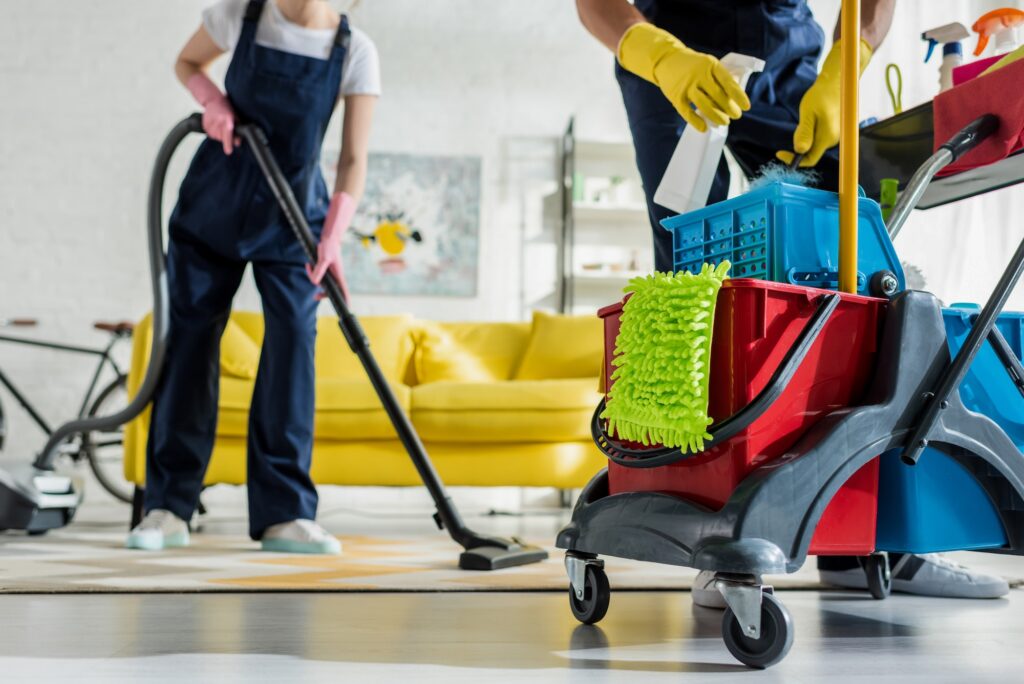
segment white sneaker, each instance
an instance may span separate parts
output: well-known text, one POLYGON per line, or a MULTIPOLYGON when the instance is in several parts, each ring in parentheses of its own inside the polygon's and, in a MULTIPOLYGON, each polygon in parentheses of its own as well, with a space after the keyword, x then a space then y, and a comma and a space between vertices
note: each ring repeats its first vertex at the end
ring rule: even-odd
POLYGON ((715 585, 716 579, 716 572, 708 570, 701 570, 695 579, 691 590, 692 600, 695 605, 710 609, 723 610, 726 608, 726 602, 720 592, 715 585))
MULTIPOLYGON (((1002 597, 1009 592, 1009 585, 1003 578, 971 570, 939 554, 906 554, 900 558, 891 570, 893 591, 932 597, 985 599, 1002 597)), ((854 589, 867 589, 866 573, 859 567, 840 571, 820 571, 821 580, 830 585, 854 589)))
POLYGON ((161 509, 155 509, 148 512, 144 518, 129 534, 126 541, 126 548, 153 551, 188 546, 190 540, 188 526, 186 522, 167 510, 161 509))
MULTIPOLYGON (((709 609, 724 610, 728 607, 722 594, 716 586, 716 572, 708 570, 701 570, 695 579, 691 592, 694 605, 709 609)), ((763 582, 761 576, 757 576, 757 584, 763 582)))
POLYGON ((341 543, 312 520, 300 519, 278 524, 268 527, 261 540, 261 550, 278 552, 336 555, 341 554, 341 543))

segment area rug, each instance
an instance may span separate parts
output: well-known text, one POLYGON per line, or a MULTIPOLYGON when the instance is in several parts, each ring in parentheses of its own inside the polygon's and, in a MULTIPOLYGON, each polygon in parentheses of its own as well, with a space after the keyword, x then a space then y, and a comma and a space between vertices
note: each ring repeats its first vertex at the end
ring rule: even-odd
MULTIPOLYGON (((491 572, 462 571, 457 566, 459 547, 441 534, 426 537, 342 536, 343 556, 331 557, 258 552, 255 544, 238 536, 195 535, 189 548, 155 553, 123 549, 123 532, 82 531, 71 528, 40 537, 0 536, 0 593, 91 593, 298 591, 566 591, 567 582, 560 550, 548 547, 550 557, 546 562, 491 572)), ((688 590, 696 573, 691 569, 616 559, 606 559, 610 582, 614 590, 688 590)), ((817 575, 812 568, 774 581, 779 586, 791 588, 818 588, 817 575)))

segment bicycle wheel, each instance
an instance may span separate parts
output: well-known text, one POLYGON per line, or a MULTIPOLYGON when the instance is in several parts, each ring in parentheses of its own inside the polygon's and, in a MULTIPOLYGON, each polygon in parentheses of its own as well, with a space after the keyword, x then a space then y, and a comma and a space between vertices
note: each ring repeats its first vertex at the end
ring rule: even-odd
MULTIPOLYGON (((109 431, 85 433, 82 437, 82 451, 86 454, 91 470, 103 488, 116 498, 126 503, 131 503, 135 485, 124 478, 123 470, 123 425, 109 431)), ((110 415, 124 408, 128 402, 126 383, 126 376, 121 375, 102 390, 90 408, 89 417, 110 415)))

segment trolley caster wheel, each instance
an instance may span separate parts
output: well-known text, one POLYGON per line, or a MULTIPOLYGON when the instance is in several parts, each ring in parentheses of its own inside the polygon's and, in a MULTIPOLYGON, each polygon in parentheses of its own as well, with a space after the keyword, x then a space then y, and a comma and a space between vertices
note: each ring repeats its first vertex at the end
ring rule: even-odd
POLYGON ((890 595, 892 587, 892 578, 887 554, 881 553, 875 553, 864 559, 864 571, 866 575, 868 589, 872 597, 877 600, 884 600, 890 595))
POLYGON ((868 287, 869 292, 872 296, 888 298, 893 296, 897 291, 899 287, 899 281, 896 275, 891 271, 887 270, 883 270, 874 273, 871 277, 868 287))
POLYGON ((572 585, 569 586, 569 598, 571 610, 576 619, 583 624, 590 625, 597 623, 606 615, 610 601, 610 585, 606 574, 602 567, 587 564, 585 572, 584 595, 582 599, 578 598, 572 585))
POLYGON ((731 609, 726 609, 722 624, 722 634, 726 647, 737 660, 751 668, 764 669, 778 663, 786 656, 792 645, 794 634, 792 620, 787 610, 773 594, 766 593, 762 595, 760 636, 756 639, 745 635, 743 627, 731 609))

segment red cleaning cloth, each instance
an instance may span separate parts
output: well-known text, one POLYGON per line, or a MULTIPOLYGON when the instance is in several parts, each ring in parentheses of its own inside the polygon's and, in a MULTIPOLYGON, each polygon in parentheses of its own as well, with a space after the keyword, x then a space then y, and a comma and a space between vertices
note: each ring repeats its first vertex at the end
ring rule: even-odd
POLYGON ((971 80, 942 93, 934 98, 934 146, 936 150, 962 128, 983 114, 990 113, 997 115, 1000 120, 1000 127, 993 135, 937 175, 945 176, 993 163, 1024 147, 1024 60, 1018 60, 991 73, 971 80))

